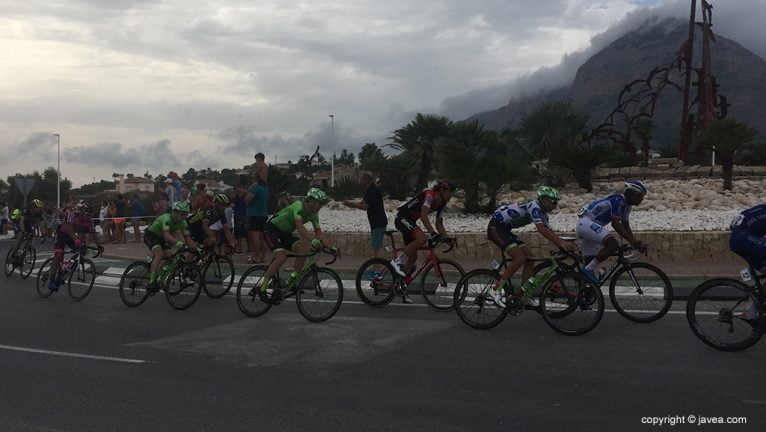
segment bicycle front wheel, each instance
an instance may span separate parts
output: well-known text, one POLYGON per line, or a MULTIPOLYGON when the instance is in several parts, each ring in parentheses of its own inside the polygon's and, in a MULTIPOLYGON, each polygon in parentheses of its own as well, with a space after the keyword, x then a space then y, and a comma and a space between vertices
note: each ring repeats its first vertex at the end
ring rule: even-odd
POLYGON ((237 304, 242 313, 249 317, 258 317, 266 313, 272 307, 273 303, 263 300, 268 300, 269 293, 262 295, 260 293, 267 266, 262 265, 258 265, 250 268, 243 274, 238 283, 236 293, 236 298, 237 304))
POLYGON ((200 295, 202 290, 202 277, 198 266, 194 263, 180 262, 168 277, 165 287, 166 298, 169 304, 174 308, 178 310, 184 310, 189 308, 196 302, 200 295))
POLYGON ((305 275, 298 283, 295 288, 296 300, 298 309, 303 316, 308 320, 314 322, 323 322, 334 316, 341 306, 343 298, 343 287, 341 279, 333 270, 325 268, 317 268, 305 275))
POLYGON ((686 317, 693 333, 706 344, 718 350, 725 351, 739 351, 749 348, 760 340, 766 330, 766 308, 760 299, 755 296, 753 288, 733 279, 713 279, 703 283, 694 289, 687 302, 686 317))
POLYGON ((17 250, 16 246, 13 246, 8 250, 5 261, 4 272, 6 277, 10 277, 13 273, 16 267, 15 260, 17 257, 17 250))
POLYGON ((646 263, 632 263, 628 266, 625 266, 618 270, 611 279, 609 295, 612 303, 619 314, 631 321, 638 323, 650 323, 658 320, 664 316, 671 307, 673 300, 673 292, 671 283, 667 276, 658 268, 646 263))
POLYGON ((55 275, 51 271, 51 266, 53 262, 53 258, 49 258, 43 263, 38 272, 36 283, 36 290, 39 296, 43 298, 47 298, 54 293, 48 287, 50 282, 55 275))
POLYGON ((454 295, 458 283, 466 273, 456 261, 439 259, 438 258, 437 265, 431 266, 424 271, 421 279, 420 290, 425 300, 430 306, 438 311, 447 312, 452 310, 454 306, 454 295))
POLYGON ((553 329, 561 334, 575 336, 583 335, 593 330, 603 317, 605 307, 603 295, 599 287, 595 287, 586 279, 578 273, 567 272, 553 275, 544 285, 540 295, 540 311, 546 323, 553 329))
POLYGON ((29 244, 25 249, 23 255, 20 260, 19 267, 20 274, 22 279, 25 279, 29 277, 33 270, 36 259, 36 251, 34 247, 29 244))
POLYGON ((144 261, 136 261, 128 266, 121 277, 119 285, 119 295, 124 304, 130 307, 136 307, 145 302, 149 295, 148 288, 149 283, 150 265, 144 261))
POLYGON ((203 272, 203 288, 207 296, 214 299, 220 298, 226 295, 230 290, 234 282, 235 272, 234 264, 230 258, 226 256, 215 256, 214 259, 209 260, 205 266, 203 272))
POLYGON ((493 301, 489 293, 497 284, 499 280, 497 272, 486 269, 476 269, 467 273, 458 283, 453 295, 453 303, 455 310, 462 321, 474 329, 489 329, 496 326, 507 317, 507 310, 493 301))
POLYGON ((96 272, 95 264, 90 259, 83 259, 81 261, 76 269, 71 270, 67 281, 68 293, 73 301, 80 301, 86 298, 91 291, 95 282, 96 272))
POLYGON ((396 294, 396 288, 399 277, 391 267, 388 260, 380 258, 372 258, 362 264, 359 269, 356 276, 356 291, 361 300, 370 307, 383 307, 392 301, 396 294))

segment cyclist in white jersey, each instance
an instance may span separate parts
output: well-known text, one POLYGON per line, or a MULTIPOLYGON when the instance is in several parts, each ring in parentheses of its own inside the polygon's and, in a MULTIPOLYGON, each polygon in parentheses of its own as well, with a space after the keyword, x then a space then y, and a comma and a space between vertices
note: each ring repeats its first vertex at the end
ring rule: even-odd
POLYGON ((604 227, 609 223, 618 234, 638 250, 643 249, 642 243, 637 240, 629 224, 629 217, 632 207, 640 204, 649 190, 643 182, 636 180, 625 180, 625 194, 615 194, 593 202, 581 209, 576 229, 577 238, 582 239, 582 249, 585 260, 593 258, 582 271, 583 275, 595 283, 601 283, 595 273, 600 263, 604 262, 618 250, 619 244, 616 238, 604 227))

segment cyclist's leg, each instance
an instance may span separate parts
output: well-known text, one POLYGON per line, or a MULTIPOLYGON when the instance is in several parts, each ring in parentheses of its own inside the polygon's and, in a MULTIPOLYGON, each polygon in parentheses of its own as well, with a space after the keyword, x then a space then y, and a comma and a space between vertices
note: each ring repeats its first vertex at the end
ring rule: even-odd
MULTIPOLYGON (((732 231, 730 238, 730 250, 745 260, 750 267, 766 275, 766 239, 750 234, 743 230, 736 229, 732 231)), ((752 302, 747 312, 747 319, 757 319, 757 308, 755 302, 752 302)))
POLYGON ((493 220, 489 224, 487 231, 487 237, 511 258, 511 262, 506 267, 498 282, 498 288, 511 278, 526 262, 528 255, 526 245, 504 225, 493 220))
POLYGON ((586 217, 580 217, 576 230, 578 238, 582 239, 582 250, 583 256, 596 256, 586 265, 585 270, 594 273, 599 265, 615 253, 619 247, 617 239, 604 227, 594 222, 590 219, 586 217))

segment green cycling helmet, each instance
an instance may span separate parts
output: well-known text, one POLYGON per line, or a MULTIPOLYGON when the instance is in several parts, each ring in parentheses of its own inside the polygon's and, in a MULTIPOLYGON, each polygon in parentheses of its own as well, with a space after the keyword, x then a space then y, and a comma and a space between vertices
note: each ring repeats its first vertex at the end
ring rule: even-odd
POLYGON ((548 186, 543 185, 538 188, 537 193, 537 198, 547 198, 553 201, 559 201, 561 198, 559 191, 555 188, 548 186))
POLYGON ((216 202, 225 206, 227 206, 230 204, 230 200, 228 196, 224 194, 219 193, 214 196, 213 200, 216 202))
POLYGON ((172 207, 172 211, 177 212, 182 212, 187 213, 190 211, 190 207, 188 203, 184 201, 178 201, 174 203, 172 207))
POLYGON ((320 189, 315 187, 313 187, 308 190, 307 194, 307 198, 317 200, 315 201, 323 202, 323 203, 328 201, 329 199, 326 193, 320 189))

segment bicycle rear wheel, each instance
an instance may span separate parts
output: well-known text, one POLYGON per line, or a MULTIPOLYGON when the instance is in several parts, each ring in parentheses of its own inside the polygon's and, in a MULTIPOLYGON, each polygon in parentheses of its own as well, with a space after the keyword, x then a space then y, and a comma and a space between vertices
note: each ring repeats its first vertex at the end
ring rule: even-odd
POLYGON ((733 279, 713 279, 703 283, 694 289, 687 302, 686 317, 693 333, 706 344, 718 350, 725 351, 739 351, 749 348, 760 340, 766 330, 766 308, 760 299, 755 296, 753 288, 733 279), (752 311, 756 313, 755 319, 750 320, 752 311))
POLYGON ((457 284, 466 273, 459 264, 452 260, 440 259, 437 262, 438 266, 431 266, 424 271, 420 283, 420 290, 426 302, 433 308, 439 311, 446 312, 451 311, 454 306, 454 296, 457 284))
POLYGON ((631 263, 629 267, 625 266, 615 272, 611 280, 609 293, 611 301, 618 313, 629 320, 638 323, 651 323, 663 317, 671 307, 673 300, 672 284, 668 278, 658 267, 645 263, 631 263))
POLYGON ((453 303, 455 310, 462 321, 471 327, 478 329, 489 329, 496 326, 506 318, 508 312, 505 308, 495 303, 488 291, 495 287, 499 279, 497 272, 487 269, 476 269, 467 273, 458 283, 453 295, 453 303))
POLYGON ((16 265, 14 260, 17 258, 17 249, 15 245, 8 250, 5 260, 4 272, 6 277, 10 277, 13 273, 15 269, 16 265))
POLYGON ((243 274, 238 283, 236 293, 236 298, 237 304, 242 313, 249 317, 257 317, 266 313, 274 304, 263 300, 259 294, 267 267, 263 265, 258 265, 250 268, 243 274))
POLYGON ((362 264, 359 269, 356 276, 356 291, 361 300, 370 307, 383 307, 392 301, 396 294, 396 288, 399 277, 391 267, 388 260, 380 258, 372 258, 362 264))
POLYGON ((165 292, 168 303, 174 308, 178 310, 184 310, 189 308, 196 302, 200 295, 202 290, 202 277, 198 266, 194 263, 181 262, 176 267, 173 272, 169 275, 165 285, 165 292))
POLYGON ((90 259, 81 259, 81 260, 77 268, 71 270, 67 281, 68 293, 73 301, 80 301, 87 297, 91 291, 95 282, 96 272, 95 264, 90 259), (73 284, 73 278, 75 283, 73 284))
POLYGON ((34 247, 28 244, 19 262, 19 267, 21 278, 25 279, 29 277, 33 270, 36 259, 36 251, 34 247))
POLYGON ((569 272, 555 274, 546 282, 540 294, 540 311, 546 323, 554 330, 565 335, 577 336, 585 334, 593 330, 602 319, 605 307, 603 295, 599 287, 595 287, 578 273, 569 272))
POLYGON ((136 261, 128 266, 121 277, 119 285, 119 295, 124 304, 130 307, 136 307, 144 303, 149 296, 148 287, 149 283, 150 265, 144 261, 136 261))
POLYGON ((226 256, 216 256, 207 262, 203 271, 203 288, 207 296, 214 299, 220 298, 226 295, 230 290, 234 282, 235 272, 234 264, 230 258, 226 256))
POLYGON ((341 279, 333 270, 325 268, 316 268, 315 270, 308 273, 299 281, 295 288, 296 301, 299 312, 308 320, 314 322, 323 322, 334 316, 341 306, 343 298, 343 287, 341 279))
POLYGON ((53 258, 49 258, 43 263, 38 272, 36 283, 36 290, 39 296, 43 298, 46 298, 53 294, 54 291, 49 290, 48 286, 51 280, 54 276, 51 272, 51 266, 53 262, 53 258))

